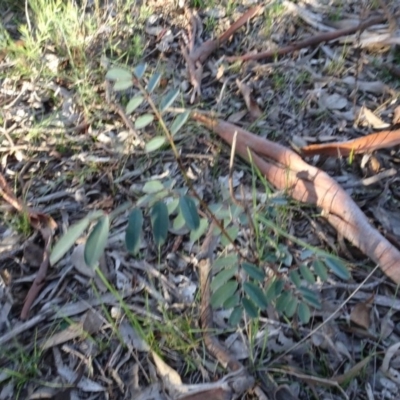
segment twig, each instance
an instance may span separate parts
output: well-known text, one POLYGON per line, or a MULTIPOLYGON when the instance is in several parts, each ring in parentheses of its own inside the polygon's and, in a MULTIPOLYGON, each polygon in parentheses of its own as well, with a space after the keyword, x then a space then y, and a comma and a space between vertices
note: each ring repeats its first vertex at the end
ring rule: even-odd
POLYGON ((226 60, 230 62, 255 60, 271 58, 291 53, 302 48, 311 47, 321 43, 330 41, 346 35, 352 34, 358 31, 362 31, 369 27, 386 21, 386 17, 379 16, 367 20, 356 26, 342 29, 332 32, 323 33, 317 36, 314 36, 299 42, 294 43, 285 47, 278 49, 270 50, 256 54, 250 53, 240 56, 227 57, 226 60))

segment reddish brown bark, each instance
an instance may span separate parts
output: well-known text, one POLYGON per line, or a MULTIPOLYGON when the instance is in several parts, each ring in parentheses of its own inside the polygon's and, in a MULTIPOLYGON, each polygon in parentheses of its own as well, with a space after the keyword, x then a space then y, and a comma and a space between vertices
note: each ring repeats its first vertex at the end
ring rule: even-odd
POLYGON ((348 156, 352 153, 356 154, 365 153, 384 148, 389 148, 400 144, 400 129, 396 130, 390 131, 383 131, 378 133, 374 133, 367 136, 344 142, 338 143, 315 144, 303 147, 301 151, 304 156, 323 155, 342 157, 348 156))
POLYGON ((237 132, 236 152, 245 159, 254 163, 265 176, 272 185, 281 190, 285 190, 290 196, 299 201, 314 204, 323 209, 323 215, 335 229, 375 262, 379 264, 384 273, 396 283, 400 283, 400 252, 370 224, 365 215, 351 198, 334 179, 324 172, 308 164, 297 154, 285 147, 257 136, 234 125, 221 120, 211 118, 203 114, 193 113, 193 118, 202 123, 215 132, 229 144, 232 144, 234 133, 237 132), (268 161, 261 156, 268 157, 268 161))

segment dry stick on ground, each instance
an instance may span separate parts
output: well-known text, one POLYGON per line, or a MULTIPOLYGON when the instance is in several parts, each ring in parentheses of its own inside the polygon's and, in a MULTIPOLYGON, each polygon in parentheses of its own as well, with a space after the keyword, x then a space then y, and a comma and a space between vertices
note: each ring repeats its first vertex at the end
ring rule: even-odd
POLYGON ((336 230, 380 266, 384 273, 396 283, 400 284, 400 251, 396 248, 371 225, 365 215, 351 198, 334 179, 324 172, 308 164, 297 154, 288 148, 255 135, 234 125, 221 120, 214 119, 195 112, 191 116, 215 132, 228 143, 232 144, 234 133, 238 132, 236 148, 238 154, 245 159, 255 164, 272 185, 281 190, 286 190, 289 195, 299 201, 313 204, 323 209, 323 215, 336 230), (260 156, 266 156, 275 163, 265 160, 260 156))
POLYGON ((366 136, 345 142, 337 143, 315 144, 303 147, 301 151, 304 156, 311 156, 320 154, 337 157, 345 157, 351 154, 357 154, 369 152, 379 149, 392 147, 400 144, 400 129, 396 130, 386 131, 370 134, 366 136))
POLYGON ((42 261, 33 283, 26 297, 22 311, 20 316, 23 320, 28 318, 30 308, 43 286, 44 286, 49 264, 49 254, 54 230, 57 228, 57 224, 50 216, 27 207, 20 201, 16 198, 10 189, 3 175, 0 172, 0 195, 18 211, 27 215, 31 226, 40 232, 43 238, 44 244, 44 252, 42 261))
POLYGON ((228 62, 255 60, 270 58, 291 53, 297 50, 308 47, 314 46, 323 42, 327 42, 347 35, 352 34, 358 31, 362 31, 369 27, 386 21, 385 17, 380 16, 371 18, 363 22, 356 26, 338 30, 333 32, 324 33, 299 42, 294 43, 285 47, 267 51, 256 54, 251 53, 240 56, 234 56, 226 58, 228 62))
POLYGON ((194 18, 189 9, 189 16, 192 27, 192 32, 189 32, 189 43, 187 47, 181 46, 182 54, 187 64, 187 70, 191 84, 192 84, 194 89, 191 101, 193 103, 196 96, 201 97, 202 65, 215 50, 249 20, 259 13, 263 6, 255 6, 250 9, 239 18, 232 26, 216 39, 210 39, 196 49, 194 47, 194 42, 196 26, 194 22, 194 18))
POLYGON ((240 375, 231 389, 239 396, 253 386, 254 382, 254 378, 247 373, 241 363, 231 354, 227 350, 212 333, 213 327, 213 316, 210 302, 211 294, 210 286, 211 272, 211 267, 214 250, 217 244, 218 237, 213 236, 213 232, 216 225, 212 222, 202 246, 200 254, 196 257, 198 261, 198 265, 201 297, 200 319, 205 345, 210 354, 218 360, 224 368, 228 368, 231 371, 237 371, 240 375))

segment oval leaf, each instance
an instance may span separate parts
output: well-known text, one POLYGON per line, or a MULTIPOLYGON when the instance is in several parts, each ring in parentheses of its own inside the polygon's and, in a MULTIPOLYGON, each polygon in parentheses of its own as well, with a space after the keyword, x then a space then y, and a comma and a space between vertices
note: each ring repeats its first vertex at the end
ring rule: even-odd
MULTIPOLYGON (((227 229, 226 228, 226 232, 229 236, 231 240, 235 241, 239 233, 239 227, 237 226, 232 226, 227 229)), ((221 239, 221 243, 223 246, 227 246, 231 243, 230 242, 226 236, 224 234, 221 239)))
POLYGON ((238 287, 238 282, 234 280, 231 280, 226 283, 217 289, 211 297, 210 301, 213 308, 217 308, 222 306, 231 296, 233 296, 236 291, 238 287))
POLYGON ((171 217, 171 214, 175 213, 179 205, 179 199, 173 199, 173 200, 167 203, 168 213, 171 217))
POLYGON ((179 87, 168 92, 162 99, 160 103, 160 110, 158 111, 162 112, 166 110, 167 108, 171 106, 179 94, 180 90, 179 89, 179 87))
POLYGON ((238 325, 242 317, 243 313, 243 308, 240 306, 238 306, 234 308, 229 318, 229 321, 228 321, 231 326, 235 326, 238 325))
POLYGON ((314 275, 311 271, 309 267, 305 264, 301 264, 299 268, 301 274, 305 281, 311 284, 315 284, 315 279, 314 275))
POLYGON ((140 96, 136 96, 130 99, 126 107, 126 114, 129 115, 138 107, 143 103, 144 99, 144 97, 139 95, 140 96))
POLYGON ((317 309, 321 309, 321 307, 322 307, 318 296, 315 292, 310 289, 306 287, 301 287, 300 286, 299 291, 302 295, 304 300, 309 304, 315 308, 317 309))
POLYGON ((132 80, 119 80, 115 82, 114 87, 113 87, 115 91, 123 91, 128 89, 133 86, 133 84, 132 80))
POLYGON ((251 300, 261 309, 265 309, 268 305, 268 301, 264 293, 259 286, 251 282, 246 282, 243 284, 243 288, 246 293, 251 300))
POLYGON ((240 300, 240 296, 238 290, 234 295, 230 297, 224 302, 222 307, 226 310, 232 309, 233 308, 239 304, 240 300))
POLYGON ((132 76, 131 72, 127 69, 119 67, 114 67, 109 70, 106 74, 106 79, 114 81, 120 80, 124 81, 128 81, 132 80, 132 76))
POLYGON ((228 267, 232 265, 236 265, 238 260, 238 258, 236 254, 231 254, 227 256, 223 256, 215 260, 213 264, 213 271, 217 272, 218 271, 222 270, 223 268, 228 267))
POLYGON ((70 227, 54 246, 51 253, 49 260, 51 266, 57 263, 68 251, 72 247, 76 241, 83 233, 87 228, 90 222, 90 218, 87 216, 81 220, 70 227))
POLYGON ((289 292, 290 295, 287 301, 284 312, 285 312, 285 315, 290 318, 294 315, 297 309, 298 303, 298 299, 289 292))
POLYGON ((206 231, 208 228, 208 221, 206 218, 202 218, 200 221, 199 228, 190 232, 190 240, 192 243, 197 241, 202 236, 206 233, 206 231))
POLYGON ((284 285, 284 282, 280 279, 274 279, 273 281, 268 284, 265 293, 267 300, 270 302, 280 295, 284 285))
POLYGON ((166 138, 163 136, 157 136, 149 141, 145 146, 145 151, 147 152, 151 152, 157 150, 163 146, 166 142, 166 138))
POLYGON ((276 300, 275 306, 277 311, 281 313, 285 310, 287 302, 287 301, 290 297, 290 293, 289 291, 285 291, 281 293, 281 294, 276 300))
POLYGON ((258 316, 258 310, 257 308, 252 301, 246 298, 243 298, 242 300, 242 304, 245 310, 251 319, 252 318, 257 318, 258 316))
POLYGON ((326 257, 324 261, 326 265, 335 275, 344 280, 348 280, 351 276, 350 273, 345 265, 339 260, 335 258, 331 257, 326 257))
POLYGON ((296 287, 300 287, 301 285, 301 279, 299 274, 297 270, 293 270, 289 272, 289 277, 292 282, 296 287))
POLYGON ((303 324, 307 324, 309 322, 311 315, 311 314, 309 306, 305 303, 300 303, 297 310, 298 316, 300 320, 303 324))
POLYGON ((195 230, 199 228, 200 224, 200 220, 195 202, 194 201, 191 197, 187 196, 182 196, 179 201, 179 205, 186 223, 187 227, 191 230, 195 230))
POLYGON ((85 244, 84 257, 86 264, 91 268, 95 268, 98 264, 98 262, 104 251, 107 244, 108 237, 109 231, 109 219, 108 215, 104 215, 104 216, 100 218, 90 234, 85 244))
POLYGON ((161 74, 159 73, 154 73, 149 80, 147 87, 147 90, 150 95, 158 85, 160 81, 161 77, 161 74))
POLYGON ((164 185, 160 182, 162 181, 154 180, 152 181, 148 181, 144 186, 142 190, 143 190, 143 192, 147 194, 156 193, 164 189, 164 185))
POLYGON ((233 277, 237 272, 237 266, 232 266, 228 268, 223 270, 213 277, 211 282, 210 287, 213 292, 215 291, 222 285, 233 277))
POLYGON ((168 211, 166 204, 162 201, 157 201, 152 208, 150 214, 153 233, 153 237, 156 244, 159 248, 164 243, 167 237, 168 231, 169 222, 168 211))
POLYGON ((139 251, 140 243, 140 239, 143 223, 143 216, 141 211, 139 208, 135 208, 130 214, 128 220, 128 224, 125 235, 125 241, 126 247, 129 252, 134 255, 139 251))
POLYGON ((182 212, 179 212, 177 216, 174 218, 173 223, 173 228, 174 230, 179 231, 185 226, 185 222, 184 218, 182 214, 182 212))
POLYGON ((144 114, 136 119, 135 122, 135 129, 141 129, 153 122, 154 118, 155 117, 151 114, 144 114))
POLYGON ((146 63, 142 63, 135 67, 133 71, 134 75, 139 79, 141 79, 144 74, 147 67, 147 65, 146 63))
POLYGON ((247 262, 243 262, 241 266, 246 272, 250 277, 260 282, 262 282, 264 280, 265 276, 265 272, 263 271, 257 266, 253 264, 251 264, 247 262))
POLYGON ((170 131, 171 135, 174 136, 182 127, 186 122, 188 119, 190 115, 190 111, 186 111, 181 114, 177 116, 171 126, 170 131))
POLYGON ((313 263, 314 272, 316 273, 316 274, 323 282, 327 280, 328 276, 327 268, 325 266, 320 260, 315 260, 313 263))

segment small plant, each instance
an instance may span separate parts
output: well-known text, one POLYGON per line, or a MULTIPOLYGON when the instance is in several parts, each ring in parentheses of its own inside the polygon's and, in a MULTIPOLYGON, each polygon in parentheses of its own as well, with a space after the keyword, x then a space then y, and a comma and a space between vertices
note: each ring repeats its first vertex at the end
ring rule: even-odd
MULTIPOLYGON (((268 219, 264 214, 256 213, 250 222, 248 214, 243 207, 232 200, 229 190, 221 184, 221 203, 209 205, 202 203, 196 192, 191 187, 175 187, 176 181, 170 180, 150 180, 140 187, 135 187, 138 197, 134 207, 129 201, 108 214, 102 211, 94 211, 73 225, 55 245, 50 256, 52 266, 59 261, 85 231, 92 227, 85 244, 84 259, 89 267, 96 268, 106 247, 113 219, 129 210, 125 235, 125 247, 133 257, 139 254, 143 227, 148 219, 154 241, 159 253, 167 239, 169 231, 181 234, 190 233, 190 242, 195 243, 208 229, 208 219, 199 217, 198 207, 203 205, 218 224, 213 234, 221 234, 221 245, 225 248, 230 245, 234 246, 236 254, 226 254, 214 262, 211 286, 211 306, 231 310, 230 323, 234 326, 241 320, 244 310, 250 318, 255 318, 271 304, 285 317, 291 318, 296 315, 300 322, 307 323, 311 316, 310 306, 317 310, 322 306, 314 289, 316 283, 326 281, 329 269, 341 279, 348 279, 350 275, 345 265, 336 257, 316 249, 288 234, 282 226, 281 212, 277 217, 273 202, 267 207, 268 219), (234 243, 243 229, 248 229, 251 224, 257 237, 257 256, 253 262, 242 255, 234 243), (284 237, 297 244, 303 250, 296 260, 286 246, 279 241, 279 237, 284 237), (279 234, 277 239, 272 238, 274 232, 279 234), (194 197, 188 194, 192 189, 194 197), (279 225, 272 223, 274 219, 279 225)), ((114 82, 114 90, 122 92, 129 90, 135 92, 125 105, 126 115, 133 115, 135 129, 139 131, 158 121, 165 134, 156 136, 144 145, 145 152, 153 152, 170 143, 183 175, 185 173, 173 140, 189 117, 189 111, 182 112, 167 127, 163 117, 180 94, 179 89, 172 89, 158 99, 155 92, 162 75, 157 72, 146 76, 146 64, 139 64, 131 73, 127 68, 113 67, 107 72, 106 78, 114 82)), ((185 174, 186 184, 191 185, 185 174)))

